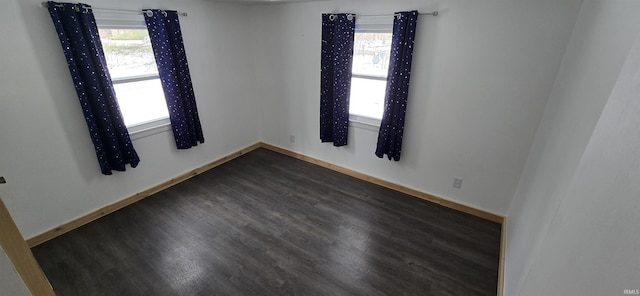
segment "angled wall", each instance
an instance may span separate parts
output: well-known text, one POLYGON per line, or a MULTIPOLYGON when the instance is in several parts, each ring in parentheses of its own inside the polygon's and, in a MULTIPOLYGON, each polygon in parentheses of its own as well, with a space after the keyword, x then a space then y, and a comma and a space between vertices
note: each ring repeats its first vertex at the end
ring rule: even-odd
MULTIPOLYGON (((640 4, 636 1, 619 0, 615 1, 584 1, 571 40, 564 57, 527 162, 508 213, 505 283, 505 295, 518 295, 534 263, 551 254, 540 251, 548 232, 560 226, 553 220, 569 195, 570 186, 577 173, 585 151, 604 107, 608 100, 640 26, 640 20, 636 17, 640 11, 640 4)), ((572 294, 553 293, 545 295, 568 295, 572 294)), ((616 294, 616 290, 605 294, 616 294)), ((599 180, 591 180, 596 185, 599 180)))
POLYGON ((534 262, 525 281, 520 295, 618 295, 638 293, 640 283, 638 275, 640 240, 640 230, 637 226, 640 222, 640 198, 638 200, 640 172, 640 88, 640 41, 629 55, 605 107, 565 194, 551 222, 552 226, 544 238, 538 258, 534 262))

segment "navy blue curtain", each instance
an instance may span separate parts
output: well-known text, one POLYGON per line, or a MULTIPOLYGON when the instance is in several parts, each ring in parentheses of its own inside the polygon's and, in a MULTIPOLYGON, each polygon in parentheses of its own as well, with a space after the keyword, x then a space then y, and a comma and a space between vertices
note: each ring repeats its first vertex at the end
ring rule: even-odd
POLYGON ((415 33, 418 15, 418 11, 412 11, 408 12, 397 12, 394 20, 391 53, 385 99, 384 111, 379 132, 377 146, 375 153, 381 159, 386 153, 388 158, 396 161, 400 160, 407 103, 415 33))
POLYGON ((110 76, 108 70, 97 28, 90 6, 85 4, 59 3, 48 1, 48 9, 62 46, 73 81, 80 102, 102 173, 106 175, 112 175, 112 170, 125 171, 126 164, 136 167, 139 162, 139 158, 132 144, 118 105, 110 76))
POLYGON ((347 145, 349 116, 349 103, 355 29, 355 14, 322 14, 321 75, 320 124, 320 137, 322 142, 333 142, 334 147, 347 145))
POLYGON ((169 111, 171 124, 177 149, 187 149, 204 142, 203 134, 198 113, 185 50, 184 46, 177 11, 152 9, 144 11, 145 20, 147 25, 160 77, 169 111))

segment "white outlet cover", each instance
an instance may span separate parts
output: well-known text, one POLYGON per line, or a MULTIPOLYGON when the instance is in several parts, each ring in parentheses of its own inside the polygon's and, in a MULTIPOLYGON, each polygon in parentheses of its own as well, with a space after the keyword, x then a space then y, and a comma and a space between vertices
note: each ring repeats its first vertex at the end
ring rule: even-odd
POLYGON ((462 178, 454 177, 453 187, 456 188, 461 188, 462 186, 463 179, 462 178))

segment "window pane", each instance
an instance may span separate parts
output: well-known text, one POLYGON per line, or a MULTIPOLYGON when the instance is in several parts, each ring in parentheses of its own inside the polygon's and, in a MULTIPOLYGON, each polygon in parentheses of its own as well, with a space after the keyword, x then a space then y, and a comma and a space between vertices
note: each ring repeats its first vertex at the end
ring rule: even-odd
POLYGON ((128 83, 113 84, 115 89, 118 102, 122 112, 126 126, 129 126, 164 118, 168 118, 169 115, 164 96, 161 84, 159 79, 148 80, 128 83))
POLYGON ((112 79, 124 78, 134 76, 158 74, 158 72, 147 29, 99 29, 99 33, 105 54, 109 71, 112 79))
POLYGON ((353 66, 352 73, 356 74, 378 76, 386 77, 387 75, 390 52, 392 33, 356 33, 354 40, 354 47, 353 66))
POLYGON ((386 88, 386 81, 358 78, 352 78, 351 85, 350 106, 349 113, 355 115, 363 116, 372 118, 381 119, 383 112, 384 100, 386 88))

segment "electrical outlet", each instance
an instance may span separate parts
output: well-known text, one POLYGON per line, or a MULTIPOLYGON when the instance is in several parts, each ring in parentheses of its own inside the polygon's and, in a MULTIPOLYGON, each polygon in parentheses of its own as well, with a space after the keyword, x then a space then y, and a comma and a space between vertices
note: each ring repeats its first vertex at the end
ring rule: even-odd
POLYGON ((294 135, 290 135, 290 141, 291 143, 295 143, 295 136, 294 135))
POLYGON ((458 177, 454 177, 453 186, 454 188, 458 188, 458 189, 462 188, 462 185, 463 179, 458 177))
POLYGON ((2 184, 6 183, 6 179, 2 176, 0 176, 0 184, 2 184))

